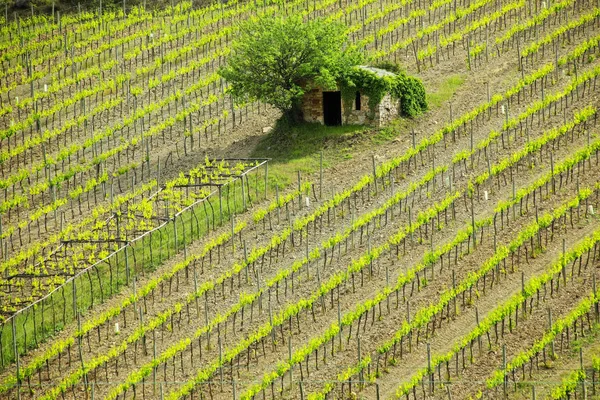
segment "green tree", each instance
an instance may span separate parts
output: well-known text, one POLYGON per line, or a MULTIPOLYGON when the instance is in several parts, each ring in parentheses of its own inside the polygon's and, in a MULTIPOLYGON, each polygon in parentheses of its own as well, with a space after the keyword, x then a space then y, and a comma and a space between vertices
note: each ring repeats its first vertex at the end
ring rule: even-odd
POLYGON ((305 22, 299 16, 285 17, 266 16, 252 19, 241 25, 239 35, 232 45, 232 52, 225 67, 220 70, 220 75, 230 83, 230 92, 237 101, 252 101, 257 100, 272 105, 282 111, 284 118, 291 122, 297 122, 303 119, 300 107, 303 94, 316 85, 330 90, 336 88, 339 79, 363 59, 355 47, 348 45, 344 25, 337 23, 330 23, 320 19, 305 22))

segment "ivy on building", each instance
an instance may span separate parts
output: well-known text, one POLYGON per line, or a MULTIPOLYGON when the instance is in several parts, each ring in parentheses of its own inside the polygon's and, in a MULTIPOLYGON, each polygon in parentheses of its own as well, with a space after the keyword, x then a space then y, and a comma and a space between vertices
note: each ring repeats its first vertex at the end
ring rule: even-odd
POLYGON ((354 99, 357 91, 367 96, 369 100, 368 104, 371 115, 369 116, 373 118, 376 108, 386 94, 388 93, 394 98, 400 100, 400 111, 402 116, 409 117, 414 117, 427 110, 427 105, 425 89, 420 79, 408 75, 398 67, 393 64, 386 63, 375 67, 387 70, 394 73, 394 76, 379 76, 375 73, 362 68, 352 68, 344 77, 340 83, 341 94, 346 110, 351 110, 354 99))

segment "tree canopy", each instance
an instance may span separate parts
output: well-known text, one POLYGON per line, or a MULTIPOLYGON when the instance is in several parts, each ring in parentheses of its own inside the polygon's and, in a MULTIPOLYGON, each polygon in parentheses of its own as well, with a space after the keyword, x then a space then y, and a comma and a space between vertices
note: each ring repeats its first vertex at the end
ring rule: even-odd
POLYGON ((281 17, 265 16, 253 18, 240 25, 240 34, 232 45, 232 52, 225 67, 220 70, 220 75, 229 82, 230 92, 237 101, 252 101, 257 100, 272 105, 282 111, 285 117, 293 121, 302 120, 300 105, 303 94, 314 86, 319 86, 325 89, 335 89, 339 80, 363 59, 355 47, 348 45, 344 24, 327 22, 321 18, 304 22, 300 16, 281 17))

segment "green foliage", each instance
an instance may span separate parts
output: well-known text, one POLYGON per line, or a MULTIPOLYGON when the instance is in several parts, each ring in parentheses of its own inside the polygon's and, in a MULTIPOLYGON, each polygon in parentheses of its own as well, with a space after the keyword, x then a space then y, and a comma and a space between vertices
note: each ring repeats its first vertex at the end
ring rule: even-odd
POLYGON ((241 25, 239 35, 232 45, 232 54, 229 58, 227 66, 221 69, 220 73, 230 84, 230 93, 239 101, 258 100, 272 105, 290 116, 299 112, 300 101, 306 90, 310 90, 313 85, 329 89, 336 88, 338 79, 351 67, 359 63, 362 57, 355 47, 348 45, 344 26, 338 23, 326 22, 320 19, 304 22, 300 16, 282 17, 266 16, 252 19, 241 25))
POLYGON ((373 64, 373 67, 385 70, 391 72, 395 74, 405 74, 405 72, 399 65, 387 60, 383 60, 373 64))
MULTIPOLYGON (((402 72, 399 67, 389 63, 377 64, 389 71, 393 70, 397 71, 395 76, 383 76, 381 77, 370 71, 362 68, 353 68, 344 76, 341 82, 341 87, 342 97, 346 105, 349 104, 354 98, 356 90, 369 97, 368 104, 372 118, 375 111, 375 107, 379 104, 386 93, 390 93, 394 98, 400 100, 401 106, 401 115, 408 117, 414 117, 428 109, 425 91, 425 89, 421 81, 417 78, 409 76, 402 72)), ((347 106, 346 109, 352 109, 347 106)))
POLYGON ((428 109, 428 105, 427 103, 425 89, 420 79, 402 74, 396 76, 395 83, 392 89, 392 95, 401 100, 401 114, 408 117, 414 117, 428 109))
POLYGON ((375 108, 380 102, 387 92, 390 92, 393 84, 392 80, 386 77, 379 77, 375 74, 367 70, 360 68, 352 68, 343 79, 341 83, 341 91, 343 100, 346 106, 345 110, 352 110, 351 105, 357 90, 369 97, 368 105, 371 113, 370 117, 373 118, 375 112, 375 108))
POLYGON ((551 398, 554 400, 563 399, 570 399, 572 393, 576 392, 578 386, 580 382, 586 380, 586 374, 584 370, 578 370, 580 369, 572 371, 566 378, 564 378, 560 386, 554 389, 551 394, 551 398))
POLYGON ((582 15, 578 20, 572 21, 566 24, 561 25, 560 28, 552 32, 540 40, 531 44, 531 45, 522 50, 521 57, 526 57, 531 54, 536 52, 542 47, 551 43, 560 37, 564 36, 566 32, 573 30, 581 26, 583 26, 589 22, 597 19, 600 14, 600 9, 594 9, 593 11, 587 14, 582 15))

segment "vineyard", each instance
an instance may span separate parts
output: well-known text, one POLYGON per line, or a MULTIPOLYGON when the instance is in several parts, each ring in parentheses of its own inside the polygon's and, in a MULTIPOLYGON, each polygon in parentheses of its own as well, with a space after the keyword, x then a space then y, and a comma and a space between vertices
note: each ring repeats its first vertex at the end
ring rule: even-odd
POLYGON ((4 13, 0 27, 0 398, 13 399, 409 399, 600 399, 600 136, 599 111, 600 2, 587 0, 285 0, 231 1, 204 7, 177 0, 159 11, 125 5, 119 10, 94 9, 25 17, 4 13), (256 15, 290 15, 344 22, 349 40, 363 51, 370 63, 393 62, 421 79, 430 96, 430 111, 385 129, 386 141, 339 138, 313 154, 314 168, 292 164, 292 178, 281 179, 283 161, 251 149, 278 113, 261 103, 235 104, 218 72, 226 62, 240 23, 256 15), (441 94, 446 83, 459 76, 461 83, 447 96, 441 94), (352 148, 349 157, 332 156, 352 148))

